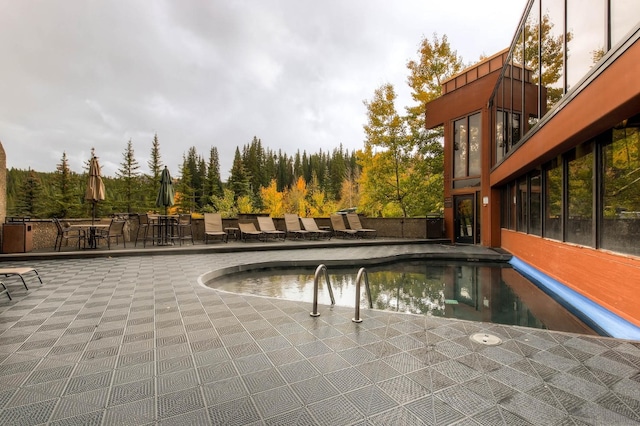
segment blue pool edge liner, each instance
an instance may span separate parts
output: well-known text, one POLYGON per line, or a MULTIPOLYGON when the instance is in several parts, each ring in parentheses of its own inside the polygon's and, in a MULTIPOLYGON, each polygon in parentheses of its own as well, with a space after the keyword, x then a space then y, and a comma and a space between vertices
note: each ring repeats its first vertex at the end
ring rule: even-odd
POLYGON ((540 271, 518 258, 513 256, 509 262, 514 269, 532 282, 577 317, 601 335, 630 340, 640 340, 640 327, 637 326, 612 312, 540 271))

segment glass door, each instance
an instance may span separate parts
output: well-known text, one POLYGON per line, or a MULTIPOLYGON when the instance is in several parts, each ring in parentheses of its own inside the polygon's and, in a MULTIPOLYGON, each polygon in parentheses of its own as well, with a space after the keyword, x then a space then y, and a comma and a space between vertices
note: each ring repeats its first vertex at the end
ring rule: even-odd
POLYGON ((475 196, 473 195, 454 196, 455 210, 455 243, 475 244, 475 196))

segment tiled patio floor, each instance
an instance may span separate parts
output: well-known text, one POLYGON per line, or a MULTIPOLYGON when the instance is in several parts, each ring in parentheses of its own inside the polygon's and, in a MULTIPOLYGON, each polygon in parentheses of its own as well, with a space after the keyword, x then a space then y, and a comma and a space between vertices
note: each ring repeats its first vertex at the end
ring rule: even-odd
POLYGON ((19 280, 5 279, 15 301, 0 298, 0 425, 110 425, 114 424, 273 425, 414 425, 431 424, 534 425, 635 424, 640 422, 640 343, 556 332, 366 310, 361 310, 362 324, 352 323, 353 309, 320 307, 321 317, 310 317, 311 304, 219 292, 202 286, 198 278, 209 271, 255 262, 311 260, 320 262, 366 259, 411 252, 457 252, 462 256, 491 254, 478 247, 458 248, 424 245, 386 245, 258 251, 245 244, 239 251, 171 255, 160 252, 144 256, 3 260, 1 266, 33 266, 40 272, 45 285, 31 281, 27 292, 19 280), (504 340, 500 346, 487 346, 473 342, 469 337, 478 332, 494 334, 504 340))

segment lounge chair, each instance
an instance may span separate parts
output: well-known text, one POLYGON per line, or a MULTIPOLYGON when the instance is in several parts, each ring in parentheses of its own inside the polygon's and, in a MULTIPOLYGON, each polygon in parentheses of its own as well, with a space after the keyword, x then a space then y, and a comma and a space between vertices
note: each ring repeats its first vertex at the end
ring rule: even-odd
POLYGON ((315 238, 323 238, 330 239, 332 235, 331 231, 319 228, 314 218, 310 217, 300 218, 300 220, 304 229, 312 233, 315 238))
POLYGON ((287 236, 292 236, 296 239, 300 238, 305 239, 308 237, 313 237, 314 235, 313 233, 307 230, 303 230, 301 227, 299 217, 297 214, 284 214, 285 224, 287 236))
POLYGON ((344 220, 343 215, 337 214, 331 214, 330 217, 333 234, 338 237, 347 238, 345 237, 355 238, 357 237, 358 231, 352 229, 346 228, 344 220))
POLYGON ((245 242, 249 239, 254 238, 261 240, 266 239, 266 234, 261 231, 256 229, 255 225, 251 222, 246 223, 240 223, 238 224, 240 231, 240 239, 245 242))
POLYGON ((359 237, 374 238, 377 236, 377 232, 375 229, 365 228, 362 227, 359 217, 357 213, 349 213, 346 215, 350 230, 351 229, 356 230, 359 237))
POLYGON ((281 238, 283 242, 286 237, 286 232, 278 230, 276 228, 272 218, 268 216, 259 216, 257 217, 259 229, 265 234, 265 240, 270 236, 274 238, 281 238))
POLYGON ((0 282, 0 284, 2 287, 2 289, 0 289, 0 295, 2 294, 6 294, 11 302, 12 298, 9 292, 4 284, 5 283, 0 282))
POLYGON ((27 291, 29 289, 26 282, 24 275, 30 273, 35 274, 35 278, 39 280, 41 285, 43 284, 42 280, 37 270, 33 268, 29 267, 18 267, 14 268, 0 268, 0 275, 7 277, 14 275, 16 275, 21 279, 24 286, 27 291))
POLYGON ((228 240, 228 235, 223 228, 222 218, 219 213, 204 213, 204 223, 205 229, 204 234, 205 244, 207 244, 209 238, 219 238, 226 243, 228 240))

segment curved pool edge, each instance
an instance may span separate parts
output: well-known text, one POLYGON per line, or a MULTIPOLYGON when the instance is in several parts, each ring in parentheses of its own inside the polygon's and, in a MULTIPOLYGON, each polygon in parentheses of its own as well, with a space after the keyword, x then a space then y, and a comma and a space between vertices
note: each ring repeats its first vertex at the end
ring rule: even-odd
POLYGON ((507 262, 518 272, 531 281, 586 324, 600 334, 616 338, 640 341, 640 327, 615 314, 592 300, 573 290, 518 258, 514 256, 507 262))
POLYGON ((248 272, 261 269, 284 267, 304 267, 315 268, 320 264, 324 264, 328 267, 340 267, 353 266, 356 273, 359 267, 377 265, 399 261, 416 260, 426 259, 440 261, 462 261, 482 263, 482 262, 501 263, 508 264, 511 255, 507 255, 495 252, 495 254, 483 255, 477 255, 442 253, 399 253, 394 255, 368 258, 358 258, 322 260, 312 259, 297 260, 287 259, 277 260, 266 262, 256 262, 236 265, 217 269, 206 272, 198 277, 197 282, 203 287, 215 290, 218 290, 205 284, 216 278, 230 274, 242 272, 248 272))

